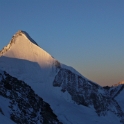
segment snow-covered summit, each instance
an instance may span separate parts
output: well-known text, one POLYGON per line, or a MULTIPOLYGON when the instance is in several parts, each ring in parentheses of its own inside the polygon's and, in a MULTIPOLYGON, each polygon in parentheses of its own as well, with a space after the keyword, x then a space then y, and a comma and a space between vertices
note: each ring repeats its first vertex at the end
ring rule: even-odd
POLYGON ((41 63, 40 61, 42 57, 42 60, 46 59, 44 60, 49 59, 50 61, 50 57, 52 59, 54 58, 48 53, 46 51, 39 47, 37 43, 30 37, 26 31, 19 30, 18 32, 14 34, 9 44, 3 48, 0 52, 0 56, 4 56, 8 57, 13 58, 23 59, 35 62, 41 63), (40 60, 38 61, 37 59, 39 58, 40 60))
MULTIPOLYGON (((37 43, 33 40, 32 39, 25 31, 18 31, 12 38, 12 39, 9 44, 5 47, 4 47, 2 51, 0 51, 0 64, 3 68, 3 69, 8 71, 8 73, 9 73, 13 72, 12 76, 16 76, 20 74, 20 72, 26 72, 27 77, 30 77, 32 81, 37 79, 38 82, 42 82, 43 79, 47 79, 45 78, 50 76, 48 75, 55 74, 54 72, 56 72, 56 68, 61 66, 61 64, 48 53, 37 45, 37 43), (12 71, 12 67, 14 69, 15 67, 16 71, 12 71), (34 75, 34 77, 31 76, 34 75), (35 72, 35 76, 34 74, 35 72)), ((20 79, 22 79, 21 77, 20 79)))
POLYGON ((25 35, 30 41, 38 46, 38 45, 29 35, 26 31, 23 31, 21 30, 17 32, 17 33, 25 35))
MULTIPOLYGON (((38 46, 38 45, 29 35, 26 31, 19 30, 19 31, 14 34, 9 44, 3 48, 0 52, 0 55, 2 55, 11 48, 11 47, 15 42, 18 37, 19 39, 19 36, 23 36, 24 37, 34 44, 38 46)), ((20 40, 20 42, 21 42, 21 41, 20 40)))

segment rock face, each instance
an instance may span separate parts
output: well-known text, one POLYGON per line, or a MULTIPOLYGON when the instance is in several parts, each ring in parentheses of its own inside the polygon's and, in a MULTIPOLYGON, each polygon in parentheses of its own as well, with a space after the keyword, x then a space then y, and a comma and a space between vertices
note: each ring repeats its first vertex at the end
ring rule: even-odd
POLYGON ((9 114, 11 121, 12 119, 15 123, 22 124, 39 124, 37 123, 46 124, 60 124, 60 123, 57 118, 57 116, 53 113, 52 109, 51 109, 49 104, 43 101, 43 99, 36 94, 35 93, 30 86, 29 87, 26 83, 11 76, 4 71, 3 73, 0 73, 0 80, 1 78, 0 85, 0 96, 3 97, 9 101, 7 108, 7 110, 2 110, 3 108, 0 104, 0 113, 6 116, 8 116, 4 112, 4 111, 8 111, 10 115, 9 114))
POLYGON ((73 100, 78 104, 83 105, 88 107, 93 106, 96 111, 96 112, 98 115, 99 116, 106 116, 108 111, 110 111, 117 115, 119 118, 120 116, 120 122, 124 123, 124 112, 119 104, 114 98, 119 95, 119 94, 123 89, 124 91, 124 85, 123 85, 120 87, 108 88, 108 90, 105 86, 104 88, 94 83, 93 82, 86 79, 74 73, 69 70, 65 69, 60 69, 60 70, 56 76, 54 82, 53 81, 53 86, 57 87, 61 87, 61 91, 64 92, 68 92, 71 96, 72 100, 73 100))

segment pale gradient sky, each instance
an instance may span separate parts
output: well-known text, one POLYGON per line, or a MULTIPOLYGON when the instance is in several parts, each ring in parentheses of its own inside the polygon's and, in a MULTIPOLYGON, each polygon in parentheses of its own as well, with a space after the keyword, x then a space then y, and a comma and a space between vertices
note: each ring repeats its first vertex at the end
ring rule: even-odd
POLYGON ((124 0, 20 0, 0 0, 0 49, 1 49, 8 44, 14 34, 20 29, 28 32, 31 37, 38 43, 40 47, 44 49, 61 62, 67 65, 74 67, 78 71, 84 76, 93 81, 103 86, 106 85, 111 85, 117 83, 122 80, 124 80, 124 0))

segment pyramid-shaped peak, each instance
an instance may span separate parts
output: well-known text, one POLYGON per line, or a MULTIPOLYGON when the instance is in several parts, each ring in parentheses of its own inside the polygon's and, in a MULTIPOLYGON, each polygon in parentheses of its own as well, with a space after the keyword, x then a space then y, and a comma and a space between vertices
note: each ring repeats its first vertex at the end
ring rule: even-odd
POLYGON ((38 45, 29 35, 26 31, 20 30, 13 36, 13 38, 21 35, 25 35, 31 42, 38 46, 38 45))
POLYGON ((29 36, 29 34, 25 31, 20 30, 14 34, 9 44, 6 46, 1 50, 0 51, 0 56, 7 52, 13 45, 13 43, 14 45, 17 40, 17 38, 19 42, 17 43, 21 42, 20 43, 22 42, 19 37, 19 36, 24 37, 25 40, 25 38, 29 40, 27 41, 29 41, 37 46, 39 45, 29 36))

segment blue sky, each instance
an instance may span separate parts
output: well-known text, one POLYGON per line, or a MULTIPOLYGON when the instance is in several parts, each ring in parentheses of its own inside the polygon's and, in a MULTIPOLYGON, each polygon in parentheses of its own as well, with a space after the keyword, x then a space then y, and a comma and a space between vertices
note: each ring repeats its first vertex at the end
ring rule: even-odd
POLYGON ((38 43, 40 47, 44 49, 61 62, 65 64, 73 67, 83 75, 89 79, 103 86, 106 85, 111 85, 117 83, 122 80, 124 80, 124 0, 20 0, 22 1, 14 0, 0 0, 0 49, 1 49, 8 44, 14 34, 20 29, 25 31, 38 43))

